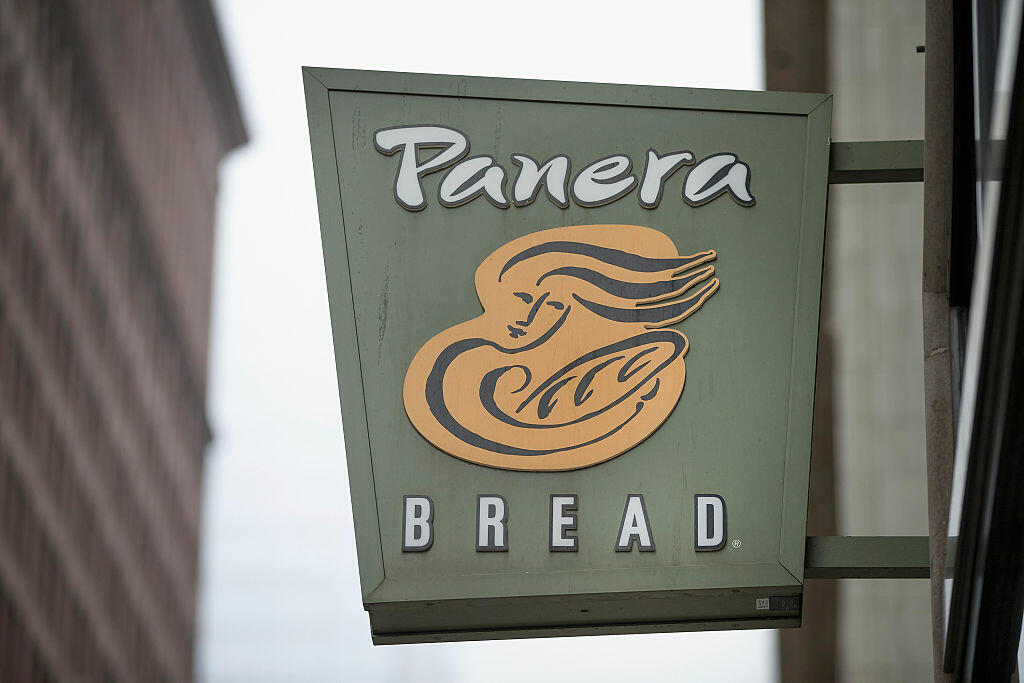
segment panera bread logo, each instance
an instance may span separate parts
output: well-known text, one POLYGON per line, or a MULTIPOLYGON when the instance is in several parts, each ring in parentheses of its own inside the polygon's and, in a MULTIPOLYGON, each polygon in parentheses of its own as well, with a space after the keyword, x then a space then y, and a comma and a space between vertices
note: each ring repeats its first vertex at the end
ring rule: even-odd
POLYGON ((628 450, 653 433, 672 412, 683 390, 688 339, 682 332, 666 328, 694 314, 720 286, 711 263, 717 256, 713 249, 680 257, 671 239, 656 229, 621 224, 552 228, 515 239, 490 254, 477 269, 474 283, 485 313, 438 333, 417 352, 405 376, 404 395, 405 410, 416 429, 436 447, 458 458, 483 465, 510 470, 557 471, 577 469, 603 462, 628 450))

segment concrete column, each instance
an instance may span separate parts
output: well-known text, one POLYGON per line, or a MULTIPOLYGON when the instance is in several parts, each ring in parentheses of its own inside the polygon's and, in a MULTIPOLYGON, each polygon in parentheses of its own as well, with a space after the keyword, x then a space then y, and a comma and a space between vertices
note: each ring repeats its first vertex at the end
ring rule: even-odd
MULTIPOLYGON (((838 185, 830 188, 828 248, 832 259, 832 321, 835 340, 836 488, 839 533, 845 535, 925 535, 928 529, 922 346, 921 269, 923 188, 920 183, 838 185)), ((924 135, 924 92, 925 58, 915 47, 925 42, 925 3, 908 0, 860 0, 830 2, 830 86, 835 97, 832 139, 843 141, 921 139, 924 135)), ((839 581, 839 618, 838 661, 839 679, 847 682, 924 681, 932 677, 929 587, 927 580, 871 580, 839 581)))
MULTIPOLYGON (((809 0, 797 3, 780 0, 765 0, 765 42, 766 88, 772 90, 814 92, 828 92, 828 0, 809 0)), ((816 379, 807 533, 811 535, 835 535, 836 529, 833 402, 833 341, 831 331, 831 282, 828 253, 826 248, 816 379)), ((783 683, 824 682, 836 680, 836 614, 837 594, 835 581, 809 581, 805 586, 802 628, 780 630, 780 672, 783 683)))

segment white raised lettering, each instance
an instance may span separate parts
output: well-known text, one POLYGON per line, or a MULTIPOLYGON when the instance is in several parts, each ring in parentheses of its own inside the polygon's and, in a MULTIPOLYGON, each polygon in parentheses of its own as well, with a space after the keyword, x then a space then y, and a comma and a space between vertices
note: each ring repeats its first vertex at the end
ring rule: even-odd
POLYGON ((752 206, 756 201, 750 191, 750 169, 748 165, 738 160, 736 155, 729 153, 720 153, 706 157, 690 170, 684 183, 683 196, 685 201, 694 207, 708 202, 727 191, 736 202, 743 206, 752 206))
POLYGON ((506 523, 508 518, 508 511, 506 499, 499 495, 477 495, 477 538, 476 551, 481 552, 494 551, 503 552, 508 550, 508 544, 506 523))
POLYGON ((581 170, 573 182, 572 191, 574 200, 583 207, 595 207, 612 202, 628 193, 636 184, 636 177, 629 174, 633 164, 629 156, 619 154, 599 159, 581 170))
POLYGON ((402 126, 377 130, 374 136, 375 147, 381 154, 390 155, 401 152, 399 165, 394 184, 394 194, 397 202, 404 208, 410 211, 422 210, 426 205, 421 179, 425 175, 438 171, 459 160, 468 152, 469 146, 466 136, 452 128, 436 126, 402 126), (418 160, 418 149, 439 148, 441 149, 420 164, 418 160))
POLYGON ((460 162, 447 173, 439 188, 438 197, 441 204, 450 208, 464 204, 483 194, 495 207, 506 208, 510 205, 504 194, 505 170, 495 163, 494 157, 483 155, 468 158, 460 162))
POLYGON ((699 551, 712 551, 719 550, 724 547, 726 534, 726 513, 724 499, 716 494, 699 494, 694 496, 695 533, 694 548, 699 551))
POLYGON ((638 193, 639 202, 645 208, 653 209, 657 207, 660 202, 664 188, 664 183, 681 165, 694 162, 694 155, 689 151, 682 151, 670 153, 660 158, 654 149, 648 149, 645 168, 638 193))
POLYGON ((428 550, 433 543, 432 526, 434 510, 432 500, 426 496, 414 496, 406 495, 403 500, 403 516, 404 520, 402 548, 403 552, 420 552, 428 550))
POLYGON ((551 508, 550 521, 550 550, 554 552, 576 552, 578 548, 578 539, 575 535, 571 536, 566 535, 567 531, 577 530, 577 517, 575 513, 578 509, 578 496, 574 494, 565 495, 552 495, 550 499, 551 508))
POLYGON ((513 203, 517 206, 524 206, 533 202, 539 194, 542 184, 550 201, 561 208, 567 208, 569 204, 567 195, 568 177, 571 163, 569 157, 562 155, 554 156, 539 167, 536 160, 524 154, 513 154, 511 158, 520 168, 513 190, 513 203))
POLYGON ((653 537, 649 524, 644 499, 641 494, 629 494, 627 498, 621 522, 615 550, 619 552, 630 552, 634 543, 636 543, 640 552, 655 552, 653 537))

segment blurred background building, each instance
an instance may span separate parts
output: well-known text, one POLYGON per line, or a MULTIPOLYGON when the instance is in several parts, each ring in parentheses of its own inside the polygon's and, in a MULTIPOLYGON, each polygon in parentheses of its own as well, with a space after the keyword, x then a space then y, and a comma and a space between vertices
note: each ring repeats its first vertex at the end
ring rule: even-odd
MULTIPOLYGON (((812 462, 808 535, 928 535, 926 477, 922 318, 922 183, 831 185, 830 192, 812 462)), ((913 0, 844 2, 833 0, 765 0, 766 89, 834 92, 833 141, 908 140, 924 138, 925 56, 916 48, 925 42, 925 3, 913 0)), ((783 683, 837 680, 855 682, 931 680, 932 674, 929 586, 925 581, 881 580, 811 581, 806 586, 803 629, 780 632, 780 670, 783 683)))
MULTIPOLYGON (((192 678, 203 455, 211 433, 205 417, 214 218, 219 161, 247 138, 210 0, 0 0, 0 680, 186 680, 192 678)), ((206 634, 199 633, 200 674, 216 680, 331 680, 335 677, 406 680, 516 678, 566 662, 574 673, 616 662, 653 681, 678 665, 690 645, 722 672, 727 662, 758 660, 745 671, 770 678, 773 661, 753 646, 768 634, 700 634, 370 649, 356 584, 345 477, 299 64, 756 89, 757 40, 736 27, 761 9, 756 1, 713 25, 712 2, 673 6, 671 13, 606 19, 551 5, 548 27, 527 11, 498 27, 459 33, 475 53, 453 43, 428 55, 393 50, 370 31, 337 42, 338 27, 379 21, 380 7, 219 0, 260 139, 236 172, 222 317, 223 405, 219 463, 209 470, 222 487, 208 500, 206 634), (734 49, 707 65, 680 43, 656 60, 597 54, 582 62, 568 58, 571 44, 539 68, 487 49, 520 21, 555 46, 569 22, 595 21, 584 33, 619 30, 637 36, 653 21, 688 23, 734 49), (732 77, 711 70, 729 56, 743 62, 732 77)), ((927 534, 922 316, 922 186, 912 183, 831 187, 808 528, 812 535, 927 534)), ((834 141, 923 139, 925 1, 763 0, 765 88, 835 93, 834 141)), ((783 682, 931 680, 929 585, 924 581, 809 581, 805 595, 804 628, 780 633, 778 662, 783 682)), ((437 10, 430 4, 412 3, 401 10, 427 26, 437 10)))
POLYGON ((0 0, 0 681, 178 681, 192 678, 200 500, 204 448, 210 437, 205 408, 214 215, 219 160, 246 137, 213 13, 207 0, 164 1, 0 0))
MULTIPOLYGON (((831 314, 827 324, 835 342, 834 388, 836 443, 836 502, 839 535, 928 535, 922 294, 923 188, 922 182, 832 186, 830 197, 831 314)), ((832 136, 839 141, 924 139, 925 112, 925 55, 915 48, 925 43, 925 2, 832 2, 830 17, 830 78, 836 104, 832 136)), ((928 581, 874 580, 839 581, 838 668, 842 682, 925 681, 932 677, 931 612, 928 581)))

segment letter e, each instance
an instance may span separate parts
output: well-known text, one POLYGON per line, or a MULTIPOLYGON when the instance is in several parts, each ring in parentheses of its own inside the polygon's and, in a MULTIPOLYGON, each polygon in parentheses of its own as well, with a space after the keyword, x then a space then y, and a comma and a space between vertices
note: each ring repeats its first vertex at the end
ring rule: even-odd
POLYGON ((576 552, 578 548, 578 538, 574 535, 570 536, 566 535, 566 531, 573 531, 578 528, 576 511, 578 510, 578 497, 575 493, 550 496, 550 536, 549 549, 553 552, 576 552))

